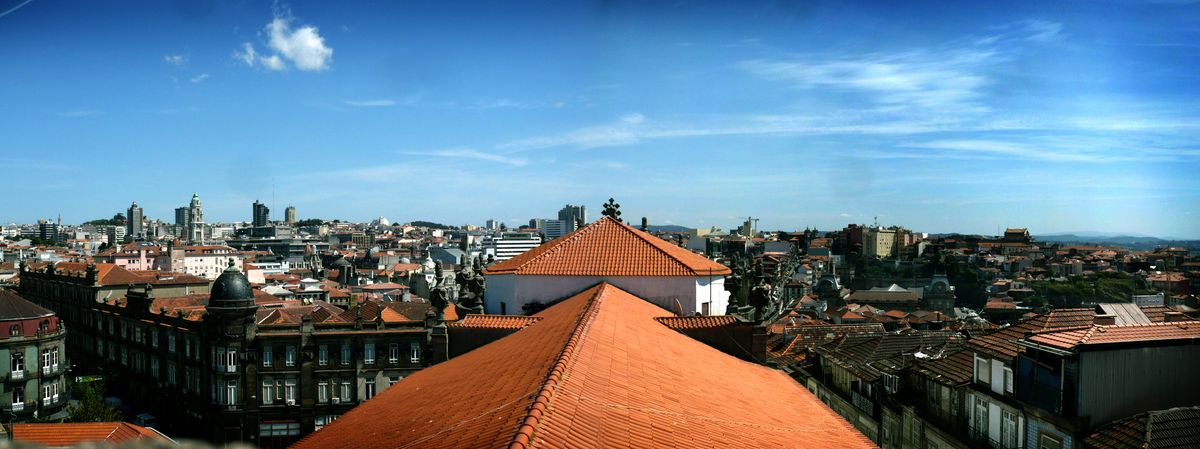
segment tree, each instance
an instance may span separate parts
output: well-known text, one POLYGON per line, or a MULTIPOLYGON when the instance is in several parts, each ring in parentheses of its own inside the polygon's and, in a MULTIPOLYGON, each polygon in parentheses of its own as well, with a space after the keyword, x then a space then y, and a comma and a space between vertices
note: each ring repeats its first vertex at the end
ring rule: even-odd
POLYGON ((72 406, 69 410, 68 422, 104 422, 123 421, 124 417, 122 413, 104 401, 103 393, 104 389, 103 381, 92 381, 90 382, 75 382, 72 387, 73 396, 78 400, 77 404, 72 406))

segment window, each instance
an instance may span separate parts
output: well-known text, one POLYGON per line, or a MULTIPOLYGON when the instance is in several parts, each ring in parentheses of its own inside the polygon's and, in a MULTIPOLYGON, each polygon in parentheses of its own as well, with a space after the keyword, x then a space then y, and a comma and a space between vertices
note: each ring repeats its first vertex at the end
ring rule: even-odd
POLYGON ((295 366, 296 360, 296 346, 287 346, 286 350, 285 359, 285 365, 290 367, 291 366, 295 366))
POLYGON ((990 372, 990 360, 976 357, 975 360, 975 377, 976 381, 990 384, 991 379, 990 372))
POLYGON ((376 393, 376 386, 375 379, 366 379, 365 381, 364 400, 368 400, 374 397, 376 393))
POLYGON ((159 364, 159 360, 157 356, 151 356, 151 373, 152 377, 157 378, 159 377, 159 370, 160 366, 159 364))
POLYGON ((42 350, 41 357, 42 366, 42 370, 44 374, 48 374, 52 369, 52 360, 51 349, 47 348, 42 350))
POLYGON ((13 352, 11 356, 11 367, 13 374, 12 378, 15 380, 20 378, 22 378, 18 376, 23 376, 24 366, 24 354, 19 352, 13 352), (20 375, 16 374, 16 373, 20 372, 20 375))
POLYGON ((224 363, 225 371, 230 373, 237 372, 237 349, 233 347, 229 347, 225 353, 224 363))
POLYGON ((10 327, 10 336, 17 336, 21 335, 21 330, 19 325, 13 325, 11 326, 10 327))
POLYGON ((1007 410, 1002 411, 1001 432, 1001 442, 1004 448, 1009 449, 1013 449, 1017 448, 1017 419, 1015 415, 1007 410))
POLYGON ((13 389, 12 394, 12 402, 14 411, 18 411, 23 409, 24 403, 24 388, 17 387, 13 389))
POLYGON ((1039 435, 1037 449, 1063 449, 1063 441, 1059 437, 1043 433, 1039 435))
POLYGON ((168 350, 171 354, 176 352, 176 336, 173 332, 168 334, 168 350))
POLYGON ((374 343, 364 343, 364 364, 373 364, 375 360, 375 347, 374 343))
POLYGON ((226 390, 227 399, 225 403, 229 405, 234 405, 238 403, 237 389, 238 381, 236 380, 228 380, 226 383, 226 390))
POLYGON ((331 423, 339 417, 339 415, 324 415, 320 416, 317 416, 315 420, 315 429, 318 430, 331 423))
POLYGON ((151 328, 151 345, 154 349, 159 347, 159 337, 157 328, 151 328))
POLYGON ((420 363, 421 359, 421 347, 420 343, 414 342, 410 344, 410 362, 415 363, 420 363))
POLYGON ((971 427, 975 432, 986 433, 988 424, 988 401, 980 397, 975 397, 975 412, 973 418, 971 427))
POLYGON ((267 367, 271 367, 273 363, 273 347, 268 345, 263 348, 262 366, 267 367))
POLYGON ((898 376, 893 375, 889 374, 884 374, 883 378, 885 391, 889 394, 894 394, 898 389, 898 376))
POLYGON ((349 365, 351 360, 351 347, 349 343, 343 343, 341 346, 341 354, 340 363, 343 365, 349 365))
POLYGON ((1013 385, 1013 370, 1007 367, 1003 369, 1004 383, 1004 393, 1008 394, 1012 394, 1014 390, 1013 385))
POLYGON ((348 402, 352 400, 351 386, 351 382, 347 379, 343 379, 341 385, 341 400, 348 402))
POLYGON ((389 345, 389 363, 395 364, 399 361, 400 353, 399 344, 393 343, 389 345))
POLYGON ((269 405, 273 403, 275 396, 275 386, 274 381, 270 378, 265 378, 262 382, 262 386, 261 403, 264 405, 269 405))
POLYGON ((285 381, 285 398, 287 405, 295 405, 296 401, 296 383, 294 379, 289 379, 285 381))
POLYGON ((259 436, 262 437, 289 436, 296 436, 300 434, 300 426, 298 422, 296 423, 268 423, 260 424, 259 436))
POLYGON ((318 394, 317 401, 320 403, 324 403, 329 402, 330 398, 330 393, 329 382, 323 379, 319 381, 318 386, 318 394))
POLYGON ((175 385, 177 382, 177 370, 175 362, 168 362, 168 385, 175 385))
POLYGON ((388 385, 389 387, 401 380, 401 376, 390 376, 389 379, 389 383, 388 385))
POLYGON ((329 355, 329 350, 328 345, 323 344, 319 346, 319 355, 318 359, 319 361, 319 365, 323 366, 328 365, 329 355))

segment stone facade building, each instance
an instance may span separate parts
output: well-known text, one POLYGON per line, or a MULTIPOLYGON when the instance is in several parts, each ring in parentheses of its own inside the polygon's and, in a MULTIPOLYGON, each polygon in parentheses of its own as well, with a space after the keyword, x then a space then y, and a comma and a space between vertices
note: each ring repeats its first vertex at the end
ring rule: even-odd
POLYGON ((48 417, 63 410, 68 398, 66 380, 64 374, 69 365, 66 355, 65 340, 66 330, 53 312, 30 302, 9 290, 0 289, 0 328, 4 333, 0 334, 0 375, 3 379, 2 391, 0 391, 0 410, 12 420, 23 421, 31 419, 35 416, 48 417))
POLYGON ((364 302, 345 310, 322 301, 282 300, 252 289, 244 274, 231 266, 212 284, 210 292, 184 294, 163 292, 157 285, 132 284, 119 299, 100 295, 93 279, 96 269, 92 264, 81 273, 50 268, 42 272, 22 272, 21 291, 30 299, 62 314, 74 324, 70 346, 79 366, 93 368, 107 379, 109 388, 135 410, 158 416, 162 430, 171 435, 217 442, 245 440, 260 447, 283 447, 328 423, 417 370, 446 358, 445 328, 439 325, 431 306, 422 302, 364 302))

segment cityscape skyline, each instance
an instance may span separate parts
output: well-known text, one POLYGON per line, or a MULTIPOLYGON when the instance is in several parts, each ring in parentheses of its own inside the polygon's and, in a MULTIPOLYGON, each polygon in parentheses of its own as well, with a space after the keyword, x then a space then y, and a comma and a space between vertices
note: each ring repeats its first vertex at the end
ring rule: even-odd
POLYGON ((167 220, 196 191, 204 198, 207 221, 248 221, 253 200, 269 200, 278 220, 287 204, 297 206, 299 218, 428 220, 457 225, 497 218, 512 226, 575 203, 597 208, 610 196, 621 201, 630 221, 729 228, 754 214, 764 229, 839 228, 847 223, 897 224, 923 232, 994 233, 997 228, 1023 226, 1038 234, 1091 231, 1200 239, 1200 159, 1200 88, 1194 68, 1200 65, 1200 17, 1190 5, 1152 2, 1045 5, 1003 2, 991 4, 622 5, 476 6, 451 13, 424 6, 196 2, 51 5, 46 2, 0 1, 0 57, 19 62, 0 74, 0 125, 5 133, 0 165, 21 176, 0 202, 0 222, 30 223, 59 215, 71 223, 110 217, 136 200, 147 216, 167 220))

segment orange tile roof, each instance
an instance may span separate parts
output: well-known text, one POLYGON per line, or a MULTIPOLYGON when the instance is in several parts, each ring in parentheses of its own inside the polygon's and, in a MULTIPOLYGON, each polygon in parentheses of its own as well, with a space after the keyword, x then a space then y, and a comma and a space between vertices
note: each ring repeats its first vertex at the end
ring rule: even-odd
POLYGON ((1147 324, 1117 325, 1095 325, 1084 327, 1054 329, 1036 333, 1027 339, 1032 342, 1062 349, 1073 349, 1080 346, 1152 341, 1187 340, 1191 341, 1200 340, 1200 321, 1184 321, 1147 324))
POLYGON ((502 315, 477 314, 466 314, 461 321, 446 323, 450 327, 477 328, 504 329, 521 329, 526 327, 543 319, 539 316, 502 315))
POLYGON ((707 258, 643 232, 608 217, 604 217, 567 235, 536 247, 522 254, 486 268, 483 273, 491 275, 506 274, 568 276, 692 276, 725 275, 732 273, 730 269, 707 258))
POLYGON ((663 309, 603 282, 539 313, 543 320, 486 346, 414 374, 297 443, 293 448, 452 447, 800 447, 841 448, 876 447, 865 437, 786 374, 730 356, 655 322, 663 309), (720 390, 694 388, 698 385, 724 385, 720 390))
POLYGON ((659 317, 655 319, 666 327, 677 330, 682 329, 690 329, 717 328, 731 325, 738 322, 737 317, 730 315, 717 315, 715 316, 681 316, 659 317))
POLYGON ((152 429, 124 422, 100 422, 96 423, 43 423, 13 424, 12 429, 12 440, 52 447, 61 447, 74 446, 86 443, 104 442, 112 445, 143 439, 170 441, 166 436, 152 429))

